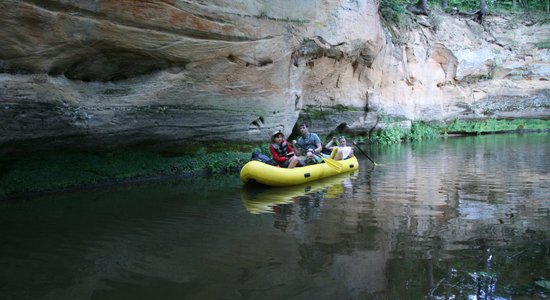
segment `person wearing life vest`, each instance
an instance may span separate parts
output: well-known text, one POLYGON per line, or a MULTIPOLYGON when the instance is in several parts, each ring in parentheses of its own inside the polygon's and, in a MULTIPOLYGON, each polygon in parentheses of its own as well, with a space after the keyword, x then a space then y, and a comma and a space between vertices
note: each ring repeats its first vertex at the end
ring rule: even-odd
POLYGON ((280 131, 275 131, 272 135, 272 142, 270 145, 270 152, 274 160, 278 163, 280 167, 287 168, 294 168, 298 164, 299 160, 294 154, 294 150, 285 138, 284 134, 280 131))
POLYGON ((341 160, 350 158, 354 156, 353 148, 352 147, 346 146, 346 140, 345 136, 339 136, 338 138, 334 137, 332 139, 325 147, 330 150, 333 150, 334 155, 333 159, 336 160, 341 160), (337 146, 333 146, 334 143, 335 145, 337 140, 338 141, 337 146), (336 149, 336 151, 334 154, 334 149, 336 149))
POLYGON ((308 126, 305 122, 300 125, 300 136, 297 141, 295 139, 293 142, 294 147, 297 152, 298 157, 301 162, 305 162, 309 165, 310 164, 314 164, 322 162, 322 160, 319 153, 321 152, 322 148, 321 140, 317 134, 309 132, 308 126))

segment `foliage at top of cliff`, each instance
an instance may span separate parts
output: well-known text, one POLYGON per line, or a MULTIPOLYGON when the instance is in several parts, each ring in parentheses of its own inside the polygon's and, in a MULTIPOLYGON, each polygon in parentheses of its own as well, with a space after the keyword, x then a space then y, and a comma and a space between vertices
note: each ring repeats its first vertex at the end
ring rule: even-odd
MULTIPOLYGON (((512 1, 514 0, 500 0, 496 1, 487 1, 488 14, 517 14, 523 19, 527 19, 534 23, 546 24, 550 22, 550 0, 512 1)), ((407 27, 410 23, 410 14, 406 8, 407 5, 417 5, 405 0, 380 0, 379 12, 384 21, 391 25, 395 25, 401 28, 407 27)), ((427 1, 428 9, 436 9, 448 13, 452 13, 456 14, 461 13, 465 15, 473 15, 476 11, 480 9, 480 0, 432 0, 427 1)))

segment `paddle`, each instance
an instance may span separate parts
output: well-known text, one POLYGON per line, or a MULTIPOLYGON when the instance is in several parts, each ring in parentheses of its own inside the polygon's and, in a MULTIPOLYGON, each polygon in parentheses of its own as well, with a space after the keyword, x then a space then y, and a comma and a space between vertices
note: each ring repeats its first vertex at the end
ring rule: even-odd
POLYGON ((379 165, 375 162, 373 162, 375 161, 371 158, 358 146, 357 145, 354 141, 353 144, 356 148, 360 150, 360 152, 364 155, 376 166, 379 165))
MULTIPOLYGON (((317 156, 323 160, 327 165, 335 170, 339 173, 342 172, 342 167, 336 160, 329 158, 325 158, 321 155, 313 151, 313 154, 317 156)), ((300 144, 296 143, 295 145, 299 146, 302 150, 307 152, 307 149, 304 149, 300 144)))

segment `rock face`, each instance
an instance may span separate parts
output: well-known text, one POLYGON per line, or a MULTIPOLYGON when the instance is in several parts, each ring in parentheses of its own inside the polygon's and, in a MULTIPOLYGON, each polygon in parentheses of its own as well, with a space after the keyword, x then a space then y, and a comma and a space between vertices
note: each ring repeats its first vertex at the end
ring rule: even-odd
POLYGON ((119 0, 7 0, 0 3, 0 145, 3 152, 43 149, 60 147, 99 148, 132 145, 183 145, 188 141, 266 141, 275 129, 290 134, 301 113, 313 124, 313 130, 322 134, 338 129, 367 131, 380 124, 380 116, 390 116, 404 120, 449 120, 457 118, 504 117, 549 117, 550 113, 549 97, 550 53, 532 46, 549 31, 548 25, 518 26, 510 20, 488 17, 489 31, 474 22, 441 14, 436 30, 434 19, 419 20, 417 28, 407 33, 401 33, 402 40, 398 43, 389 38, 389 32, 382 27, 375 0, 280 1, 254 0, 233 2, 221 1, 145 0, 141 1, 119 0))

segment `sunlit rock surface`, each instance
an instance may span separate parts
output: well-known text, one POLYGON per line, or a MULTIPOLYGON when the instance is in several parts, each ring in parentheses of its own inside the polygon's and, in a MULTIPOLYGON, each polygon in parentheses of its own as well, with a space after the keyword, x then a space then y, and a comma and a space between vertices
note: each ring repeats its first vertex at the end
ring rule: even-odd
POLYGON ((410 32, 401 32, 401 40, 396 42, 382 26, 375 1, 314 0, 289 1, 242 1, 230 4, 226 1, 60 1, 9 1, 0 2, 0 123, 0 144, 4 152, 65 147, 99 148, 132 145, 178 146, 190 141, 266 141, 273 130, 280 129, 289 135, 302 112, 315 131, 323 134, 343 129, 365 132, 380 125, 381 116, 390 116, 405 120, 451 120, 456 118, 513 117, 548 117, 550 109, 548 97, 550 73, 548 50, 540 50, 533 46, 548 32, 548 25, 525 26, 504 18, 488 17, 486 29, 475 22, 446 15, 438 16, 439 24, 430 19, 423 20, 410 32))

